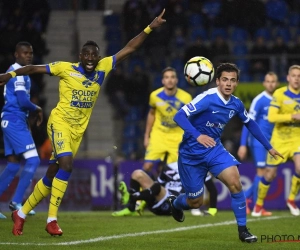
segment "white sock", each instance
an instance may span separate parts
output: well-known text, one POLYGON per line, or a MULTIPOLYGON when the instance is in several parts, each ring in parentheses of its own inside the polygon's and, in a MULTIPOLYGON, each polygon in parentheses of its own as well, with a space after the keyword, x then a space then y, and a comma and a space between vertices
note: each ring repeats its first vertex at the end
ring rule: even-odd
POLYGON ((48 217, 47 222, 47 224, 55 220, 57 221, 57 218, 53 217, 48 217))
POLYGON ((22 208, 20 208, 17 213, 19 217, 22 217, 20 218, 25 219, 26 217, 27 216, 23 213, 22 208))

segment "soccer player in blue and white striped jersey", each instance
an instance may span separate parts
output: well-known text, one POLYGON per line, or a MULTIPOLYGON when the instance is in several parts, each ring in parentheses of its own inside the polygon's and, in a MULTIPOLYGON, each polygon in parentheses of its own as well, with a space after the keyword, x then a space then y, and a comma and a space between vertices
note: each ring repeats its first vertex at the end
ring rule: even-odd
MULTIPOLYGON (((16 76, 9 80, 4 89, 4 97, 5 103, 2 110, 1 117, 1 127, 3 132, 3 136, 5 151, 5 155, 7 159, 7 166, 1 174, 0 177, 0 195, 6 190, 17 173, 19 171, 21 158, 25 158, 25 164, 22 172, 21 173, 17 188, 9 206, 12 211, 20 208, 26 190, 30 184, 34 174, 40 162, 39 156, 28 125, 28 118, 29 112, 37 112, 37 125, 40 125, 42 121, 42 109, 30 101, 30 90, 31 84, 29 76, 16 76)), ((32 63, 33 55, 33 50, 31 44, 27 42, 20 42, 16 45, 15 54, 16 62, 12 65, 10 67, 7 72, 13 71, 26 65, 30 65, 32 63)), ((34 214, 33 209, 29 214, 34 214)))
POLYGON ((221 135, 225 126, 233 116, 238 116, 246 126, 256 139, 260 141, 273 157, 283 156, 275 150, 264 136, 256 122, 249 117, 241 100, 232 95, 239 81, 239 70, 236 65, 229 63, 223 63, 216 69, 216 80, 217 88, 213 88, 195 97, 192 102, 182 107, 175 116, 174 120, 185 132, 179 149, 178 166, 180 176, 185 192, 177 197, 170 196, 169 201, 172 207, 172 214, 175 220, 182 222, 184 221, 184 215, 183 210, 187 210, 193 208, 199 208, 203 202, 203 190, 204 180, 208 172, 224 183, 228 188, 231 194, 231 204, 237 222, 238 228, 239 239, 244 242, 257 242, 257 237, 249 232, 246 226, 246 202, 240 179, 239 171, 237 167, 240 163, 225 149, 221 142, 221 135))
MULTIPOLYGON (((247 144, 249 145, 255 165, 257 169, 256 175, 252 184, 250 188, 244 192, 245 194, 247 206, 247 215, 250 211, 248 204, 251 198, 254 205, 257 199, 258 185, 261 178, 264 174, 266 163, 267 152, 260 142, 250 135, 248 129, 244 126, 243 126, 239 149, 238 150, 238 155, 241 160, 245 160, 247 153, 247 144)), ((265 78, 263 84, 265 90, 255 97, 252 102, 250 108, 249 113, 249 117, 255 121, 256 121, 265 136, 268 141, 270 141, 274 125, 268 121, 268 112, 272 96, 274 92, 278 86, 278 77, 274 72, 270 72, 265 75, 265 78)), ((271 216, 272 213, 262 208, 261 216, 271 216)))

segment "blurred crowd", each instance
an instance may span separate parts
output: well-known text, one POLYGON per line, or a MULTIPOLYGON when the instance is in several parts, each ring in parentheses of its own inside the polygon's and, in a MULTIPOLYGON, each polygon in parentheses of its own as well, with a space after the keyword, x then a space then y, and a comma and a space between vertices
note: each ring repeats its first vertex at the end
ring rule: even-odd
MULTIPOLYGON (((119 153, 128 158, 143 158, 143 149, 141 138, 143 138, 144 122, 146 118, 147 94, 161 86, 161 70, 167 66, 172 66, 177 70, 179 79, 178 86, 188 91, 194 96, 205 89, 201 88, 190 88, 182 74, 185 62, 193 56, 204 56, 209 58, 215 66, 224 61, 231 61, 236 63, 241 70, 240 82, 261 82, 265 74, 271 70, 277 73, 281 81, 285 82, 288 65, 300 63, 300 0, 206 0, 202 1, 196 0, 126 0, 121 13, 114 13, 104 18, 104 23, 106 27, 106 39, 108 43, 106 54, 112 55, 125 45, 128 41, 142 30, 165 8, 165 14, 166 24, 155 31, 155 36, 151 36, 146 40, 145 45, 126 62, 123 67, 112 73, 107 85, 107 93, 117 115, 114 116, 119 128, 118 144, 122 145, 119 153), (123 79, 131 84, 122 84, 118 89, 118 96, 114 95, 110 87, 116 83, 115 77, 123 79), (144 97, 137 101, 139 95, 144 97)), ((238 147, 241 125, 238 121, 234 121, 223 139, 231 153, 235 155, 238 147), (233 133, 232 126, 236 127, 234 131, 239 131, 233 133)), ((213 82, 209 87, 213 86, 213 82)))

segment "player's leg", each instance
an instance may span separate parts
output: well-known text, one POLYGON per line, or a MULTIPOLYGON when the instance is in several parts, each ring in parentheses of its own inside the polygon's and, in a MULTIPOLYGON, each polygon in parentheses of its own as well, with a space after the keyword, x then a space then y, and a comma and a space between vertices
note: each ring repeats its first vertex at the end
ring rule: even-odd
MULTIPOLYGON (((22 203, 24 196, 25 192, 29 186, 36 171, 36 170, 40 163, 40 160, 36 149, 32 149, 22 154, 25 160, 25 164, 21 173, 17 187, 15 193, 9 206, 12 211, 16 210, 22 207, 22 203)), ((29 211, 29 215, 33 215, 35 214, 34 210, 29 211)))
POLYGON ((299 216, 300 214, 300 213, 299 209, 295 203, 295 198, 297 195, 299 191, 300 187, 300 154, 294 154, 293 159, 295 167, 295 173, 292 178, 290 191, 287 202, 287 206, 289 207, 291 214, 295 216, 299 216))
POLYGON ((207 178, 206 176, 205 182, 205 186, 207 190, 209 193, 209 206, 210 204, 208 211, 207 209, 207 213, 213 216, 215 216, 217 213, 217 198, 218 192, 217 194, 217 189, 213 180, 210 175, 209 173, 207 178))
POLYGON ((207 173, 207 170, 198 166, 194 165, 190 165, 184 164, 185 160, 184 160, 182 155, 179 155, 178 160, 178 169, 180 177, 185 193, 180 194, 177 198, 175 196, 171 196, 168 198, 171 205, 173 218, 179 222, 183 222, 185 218, 183 210, 188 210, 192 208, 198 208, 202 205, 203 201, 203 191, 204 179, 207 173))
POLYGON ((239 239, 244 242, 252 243, 257 241, 257 237, 249 232, 246 226, 247 219, 246 218, 246 199, 242 187, 240 180, 240 176, 238 171, 237 166, 232 166, 225 169, 217 176, 228 188, 231 194, 231 206, 235 215, 238 227, 239 239))

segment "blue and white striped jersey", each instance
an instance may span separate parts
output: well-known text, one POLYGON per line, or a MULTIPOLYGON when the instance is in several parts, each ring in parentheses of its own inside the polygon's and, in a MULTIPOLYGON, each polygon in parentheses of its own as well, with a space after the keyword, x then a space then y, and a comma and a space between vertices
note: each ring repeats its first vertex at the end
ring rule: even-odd
MULTIPOLYGON (((29 76, 17 76, 15 77, 10 79, 7 83, 4 88, 4 99, 5 103, 3 107, 1 117, 5 115, 11 114, 16 115, 24 119, 24 118, 28 117, 29 111, 21 108, 21 106, 19 105, 17 97, 15 92, 18 91, 25 91, 27 95, 28 99, 30 99, 30 94, 31 82, 29 76)), ((13 71, 17 69, 23 67, 17 63, 16 63, 12 65, 11 65, 7 72, 13 71)))
MULTIPOLYGON (((265 91, 263 91, 253 99, 249 111, 249 117, 256 121, 267 140, 270 141, 272 133, 274 126, 274 124, 269 122, 268 119, 268 111, 272 97, 272 96, 265 91)), ((258 145, 256 146, 261 146, 260 142, 258 142, 250 133, 250 145, 253 146, 258 145)))
MULTIPOLYGON (((229 121, 233 117, 237 115, 242 121, 243 123, 247 123, 250 119, 242 101, 238 98, 232 95, 228 101, 224 99, 219 92, 217 88, 212 88, 195 97, 190 103, 182 107, 182 109, 186 114, 192 126, 196 128, 201 134, 207 135, 211 137, 219 144, 221 140, 221 135, 223 131, 225 126, 229 121)), ((183 140, 180 146, 180 153, 188 154, 192 155, 196 154, 205 155, 210 149, 197 142, 195 138, 192 135, 185 133, 183 137, 183 140)))

